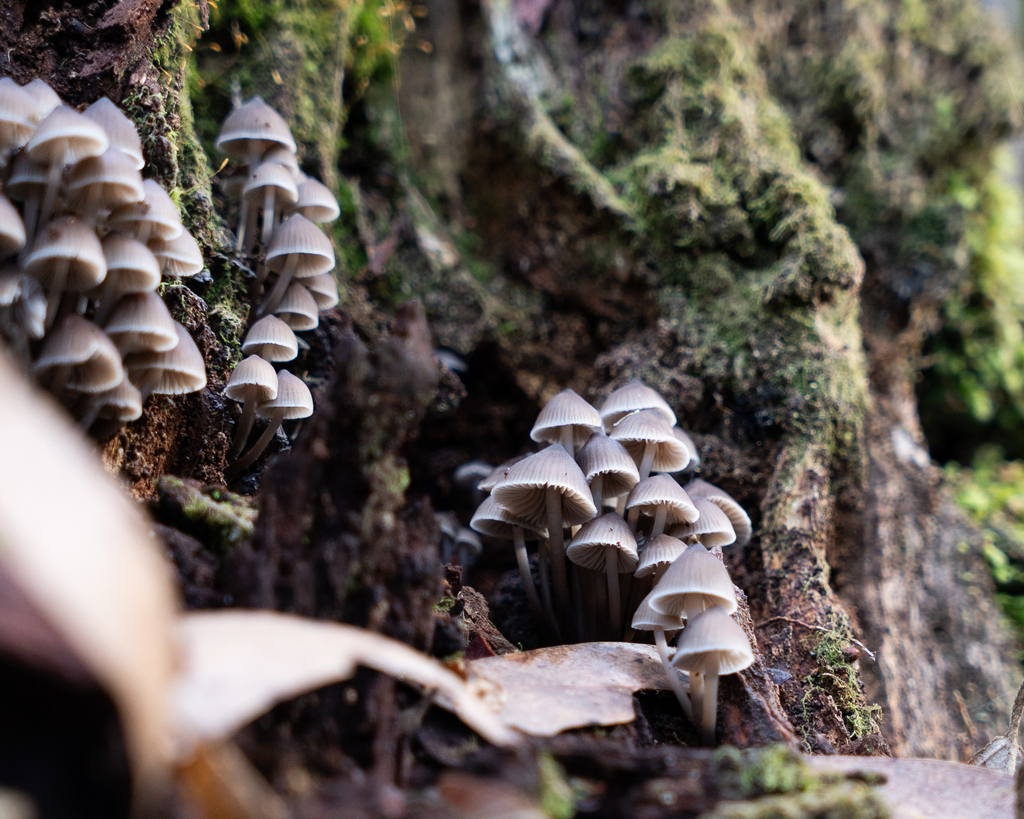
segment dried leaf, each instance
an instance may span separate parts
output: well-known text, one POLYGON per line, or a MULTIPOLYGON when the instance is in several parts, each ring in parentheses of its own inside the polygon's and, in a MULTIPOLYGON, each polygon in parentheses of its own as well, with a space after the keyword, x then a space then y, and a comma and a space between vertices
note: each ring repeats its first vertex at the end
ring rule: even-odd
POLYGON ((289 813, 283 801, 234 743, 227 742, 217 745, 199 746, 191 757, 178 771, 185 798, 195 802, 200 815, 209 819, 287 819, 289 813))
POLYGON ((1024 713, 1024 682, 1019 688, 1014 702, 1008 729, 1005 734, 997 736, 971 758, 970 764, 988 768, 1005 773, 1015 774, 1019 766, 1023 751, 1017 738, 1024 713))
POLYGON ((476 660, 467 664, 470 681, 486 691, 487 700, 506 725, 535 736, 553 736, 567 729, 595 725, 605 726, 632 722, 636 717, 632 696, 638 690, 668 690, 669 683, 653 646, 616 642, 605 642, 559 646, 476 660))
POLYGON ((439 696, 463 721, 490 742, 500 745, 515 744, 519 739, 499 721, 461 679, 435 661, 405 645, 378 634, 350 626, 267 611, 223 610, 182 615, 177 630, 184 660, 173 698, 180 756, 185 759, 196 742, 214 742, 228 737, 279 702, 351 677, 358 666, 369 667, 427 689, 436 689, 439 696))
POLYGON ((881 774, 887 779, 880 787, 881 794, 891 808, 893 819, 964 819, 1008 819, 1015 816, 1015 781, 1013 776, 973 765, 938 760, 845 756, 816 756, 804 758, 815 772, 835 771, 849 775, 858 773, 881 774))

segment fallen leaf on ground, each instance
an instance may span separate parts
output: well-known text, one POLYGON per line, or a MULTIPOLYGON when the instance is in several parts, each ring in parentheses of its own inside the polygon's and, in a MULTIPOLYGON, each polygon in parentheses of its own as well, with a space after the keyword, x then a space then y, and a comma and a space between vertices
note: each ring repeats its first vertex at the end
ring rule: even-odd
POLYGON ((182 654, 182 668, 173 698, 180 757, 185 759, 196 742, 213 742, 226 738, 282 701, 352 677, 358 665, 371 668, 438 693, 438 702, 450 707, 468 726, 496 745, 515 744, 519 739, 498 720, 460 678, 430 658, 395 640, 355 627, 267 611, 225 610, 182 615, 177 631, 182 654))
POLYGON ((552 736, 571 728, 614 725, 632 722, 636 718, 632 695, 638 690, 668 690, 669 684, 654 646, 617 642, 602 642, 559 646, 476 660, 466 664, 470 682, 484 691, 487 702, 506 725, 535 736, 552 736))
POLYGON ((1017 738, 1024 713, 1024 683, 1022 683, 1016 695, 1007 732, 994 738, 971 758, 970 764, 984 767, 1005 773, 1015 774, 1019 766, 1022 754, 1022 748, 1017 738))

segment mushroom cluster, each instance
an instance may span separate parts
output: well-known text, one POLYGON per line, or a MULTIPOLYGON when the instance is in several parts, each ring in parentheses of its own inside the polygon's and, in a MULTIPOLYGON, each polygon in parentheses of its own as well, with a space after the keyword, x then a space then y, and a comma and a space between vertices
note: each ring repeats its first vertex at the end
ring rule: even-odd
POLYGON ((341 213, 333 194, 321 182, 304 174, 298 166, 295 142, 284 119, 258 95, 232 111, 225 120, 215 144, 218 150, 240 163, 229 174, 223 186, 226 194, 239 201, 236 250, 255 262, 256 275, 250 295, 255 319, 242 344, 243 359, 232 373, 224 394, 243 405, 241 417, 230 452, 229 474, 237 473, 254 463, 272 439, 284 420, 308 417, 312 412, 312 398, 304 382, 287 371, 276 372, 273 364, 294 360, 300 347, 295 332, 312 331, 319 325, 319 312, 335 306, 340 301, 334 276, 335 256, 331 239, 319 225, 333 222, 341 213), (254 445, 242 454, 257 415, 267 420, 267 428, 254 445))
POLYGON ((156 290, 164 278, 196 276, 205 266, 196 240, 183 228, 176 205, 156 181, 141 177, 145 166, 140 138, 130 120, 106 97, 79 111, 66 105, 46 83, 37 79, 23 86, 2 77, 0 87, 0 334, 46 387, 78 417, 86 430, 101 421, 101 435, 141 416, 143 403, 150 394, 176 395, 201 390, 207 382, 203 357, 183 326, 174 321, 156 290))
POLYGON ((742 670, 754 661, 747 635, 730 616, 737 608, 734 587, 722 560, 720 546, 745 545, 752 535, 751 521, 740 505, 724 491, 692 475, 701 462, 696 448, 662 395, 637 380, 613 391, 598 410, 570 389, 559 393, 544 406, 530 434, 533 441, 548 445, 535 454, 520 456, 494 469, 476 485, 478 490, 489 493, 474 513, 469 527, 484 535, 513 541, 524 592, 537 620, 556 641, 612 639, 632 639, 640 632, 652 632, 661 660, 681 706, 709 745, 714 739, 719 676, 742 670), (525 543, 538 540, 538 591, 525 543), (676 670, 689 672, 689 691, 676 670), (668 642, 679 634, 674 652, 668 642))

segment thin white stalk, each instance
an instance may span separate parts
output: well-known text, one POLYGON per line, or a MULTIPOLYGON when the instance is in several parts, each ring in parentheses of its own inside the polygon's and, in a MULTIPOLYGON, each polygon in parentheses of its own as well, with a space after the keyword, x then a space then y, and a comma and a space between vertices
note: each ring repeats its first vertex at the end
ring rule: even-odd
POLYGON ((562 501, 561 494, 555 487, 548 487, 546 491, 546 501, 551 551, 551 565, 556 609, 558 610, 560 624, 567 630, 573 629, 574 622, 567 578, 562 515, 562 501))
POLYGON ((719 676, 714 671, 704 674, 704 687, 702 696, 701 719, 701 733, 703 745, 713 746, 715 741, 717 714, 717 707, 719 676))
POLYGON ((248 220, 248 216, 249 206, 247 197, 243 196, 241 202, 239 217, 237 225, 236 248, 236 252, 242 252, 246 233, 246 227, 248 220))
POLYGON ((45 326, 48 330, 53 323, 66 285, 67 275, 70 265, 70 259, 65 257, 58 261, 47 295, 47 306, 45 322, 45 326))
POLYGON ((231 448, 228 453, 229 457, 234 458, 241 452, 252 428, 255 417, 256 400, 252 397, 248 397, 244 402, 241 416, 231 448))
POLYGON ((647 442, 645 445, 644 454, 639 469, 639 480, 642 481, 649 477, 656 451, 656 444, 653 442, 647 442))
MULTIPOLYGON (((690 689, 690 700, 694 714, 703 714, 704 687, 704 681, 703 676, 700 672, 689 671, 690 689)), ((691 717, 691 721, 697 727, 699 727, 698 722, 691 717)))
POLYGON ((552 602, 550 574, 550 544, 549 540, 543 540, 541 545, 538 563, 542 600, 547 621, 552 624, 556 637, 561 641, 560 630, 552 602))
POLYGON ((264 199, 263 218, 261 240, 261 245, 265 249, 269 240, 274 227, 276 199, 273 186, 267 186, 264 199))
POLYGON ((514 543, 518 566, 524 591, 531 607, 539 623, 543 623, 547 620, 533 580, 532 572, 530 568, 523 529, 519 526, 513 526, 514 543))
POLYGON ((48 177, 39 220, 37 230, 44 229, 51 219, 59 190, 62 176, 63 166, 60 162, 49 166, 48 177))
POLYGON ((654 628, 655 641, 661 662, 668 678, 673 691, 685 714, 691 723, 695 724, 691 700, 684 687, 677 671, 671 664, 664 628, 654 628))
POLYGON ((560 433, 559 442, 570 456, 575 457, 574 448, 574 437, 572 427, 571 425, 567 425, 560 427, 560 433))
POLYGON ((594 504, 598 512, 598 515, 602 514, 603 492, 603 474, 595 476, 590 486, 594 504))
POLYGON ((293 277, 293 275, 298 266, 299 258, 299 254, 293 254, 288 256, 288 260, 274 287, 257 312, 257 315, 262 315, 271 314, 278 305, 293 277))
POLYGON ((284 409, 275 409, 274 413, 268 421, 267 428, 248 453, 230 465, 225 471, 225 475, 234 475, 250 466, 262 453, 276 434, 283 420, 284 409))
POLYGON ((666 521, 668 508, 668 504, 661 504, 657 506, 653 527, 651 534, 651 538, 658 536, 664 532, 666 521))

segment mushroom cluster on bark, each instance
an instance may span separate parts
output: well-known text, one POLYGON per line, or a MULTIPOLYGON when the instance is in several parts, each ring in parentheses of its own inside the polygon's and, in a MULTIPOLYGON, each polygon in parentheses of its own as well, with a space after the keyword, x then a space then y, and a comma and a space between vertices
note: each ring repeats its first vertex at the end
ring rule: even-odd
POLYGON ((79 111, 62 103, 57 94, 39 79, 23 87, 5 77, 0 80, 0 266, 0 335, 44 385, 79 418, 82 426, 102 436, 141 416, 143 403, 149 394, 179 394, 201 390, 206 384, 205 362, 190 335, 173 318, 156 291, 163 279, 196 276, 205 266, 199 246, 182 224, 177 207, 156 181, 142 178, 145 162, 140 138, 132 122, 106 97, 79 111))
POLYGON ((251 313, 252 323, 242 343, 243 361, 237 365, 224 392, 227 397, 242 404, 242 414, 229 455, 233 458, 227 473, 234 474, 253 464, 272 439, 282 420, 304 418, 312 413, 312 399, 304 383, 288 372, 278 373, 270 363, 284 363, 297 358, 299 345, 296 333, 317 329, 320 312, 336 305, 340 299, 334 277, 335 255, 331 238, 320 226, 334 221, 340 214, 338 203, 328 187, 302 172, 296 154, 296 145, 285 119, 258 95, 232 110, 224 121, 214 146, 239 164, 228 172, 221 189, 240 204, 236 230, 236 251, 254 263, 256 274, 250 295, 256 309, 251 313), (242 455, 256 416, 266 419, 268 426, 255 444, 242 455))
POLYGON ((636 380, 612 392, 598 410, 570 389, 549 400, 530 434, 533 441, 548 445, 534 454, 519 456, 494 469, 473 461, 478 492, 488 493, 469 523, 481 535, 513 541, 525 596, 549 641, 631 640, 649 631, 683 711, 699 730, 706 745, 714 741, 719 676, 742 670, 754 660, 746 635, 730 616, 738 609, 734 588, 721 557, 721 546, 747 544, 752 534, 751 521, 740 505, 724 491, 693 475, 701 460, 691 437, 677 425, 674 411, 659 393, 636 380), (527 542, 538 542, 535 580, 527 542), (688 672, 688 684, 679 676, 680 669, 688 672))

